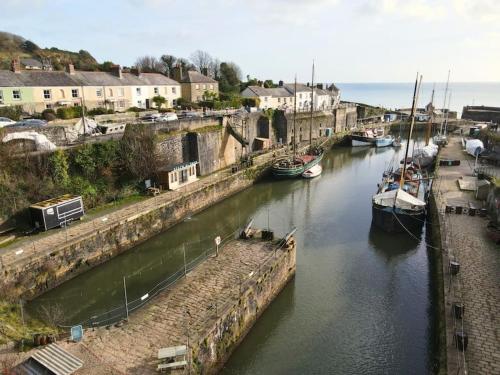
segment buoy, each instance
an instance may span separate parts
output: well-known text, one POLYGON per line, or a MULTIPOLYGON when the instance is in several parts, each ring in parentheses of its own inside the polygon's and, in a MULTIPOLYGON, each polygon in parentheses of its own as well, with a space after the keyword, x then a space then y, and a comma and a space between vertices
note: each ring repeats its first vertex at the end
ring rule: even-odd
POLYGON ((456 319, 462 319, 464 312, 464 304, 463 304, 459 302, 455 302, 452 306, 453 313, 456 319))
POLYGON ((449 266, 451 275, 455 276, 456 275, 458 274, 460 269, 460 265, 459 262, 455 261, 450 261, 449 266))
POLYGON ((457 330, 454 337, 455 339, 455 344, 458 350, 462 351, 462 352, 466 351, 468 344, 468 336, 465 332, 461 330, 457 330))

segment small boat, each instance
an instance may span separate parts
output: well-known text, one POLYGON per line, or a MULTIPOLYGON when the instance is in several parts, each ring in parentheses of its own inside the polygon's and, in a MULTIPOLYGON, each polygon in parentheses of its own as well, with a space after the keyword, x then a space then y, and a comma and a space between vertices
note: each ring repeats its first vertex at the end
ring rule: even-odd
POLYGON ((319 164, 323 158, 324 152, 321 148, 313 148, 305 155, 300 156, 296 156, 295 159, 286 157, 278 160, 273 165, 271 169, 274 176, 280 178, 293 178, 298 177, 306 171, 319 164))
POLYGON ((398 138, 395 138, 392 144, 392 146, 398 148, 402 146, 401 140, 400 137, 396 137, 398 138))
POLYGON ((375 142, 375 146, 379 148, 382 147, 387 147, 393 145, 394 139, 395 138, 391 135, 386 135, 388 136, 378 137, 376 138, 375 142))
POLYGON ((309 169, 305 171, 302 175, 302 177, 309 179, 316 177, 321 175, 322 171, 322 169, 321 165, 317 164, 316 165, 309 169))

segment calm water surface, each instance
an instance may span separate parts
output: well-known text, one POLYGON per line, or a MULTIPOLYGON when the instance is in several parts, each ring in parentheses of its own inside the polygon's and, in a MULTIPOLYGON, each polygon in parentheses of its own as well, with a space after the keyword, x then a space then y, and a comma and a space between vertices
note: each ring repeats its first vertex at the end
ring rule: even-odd
POLYGON ((29 307, 35 313, 43 304, 59 303, 65 311, 68 323, 75 323, 123 302, 122 276, 126 275, 130 298, 138 297, 159 280, 182 266, 183 250, 192 258, 211 245, 215 235, 229 233, 253 216, 256 226, 266 227, 268 223, 278 234, 284 234, 295 225, 298 229, 297 273, 295 278, 268 308, 223 369, 222 374, 423 374, 429 373, 432 332, 429 267, 423 232, 421 242, 406 235, 388 235, 371 226, 371 197, 384 169, 394 155, 394 149, 367 149, 335 148, 324 158, 322 176, 313 180, 292 180, 263 182, 209 209, 105 264, 68 282, 34 301, 29 307))

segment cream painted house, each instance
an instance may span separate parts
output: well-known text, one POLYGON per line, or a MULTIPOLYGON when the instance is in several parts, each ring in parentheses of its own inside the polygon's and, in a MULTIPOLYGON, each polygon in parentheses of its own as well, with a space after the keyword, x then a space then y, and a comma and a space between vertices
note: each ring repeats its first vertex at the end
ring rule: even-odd
POLYGON ((251 98, 258 99, 259 103, 258 108, 261 109, 283 109, 281 110, 293 109, 294 103, 294 97, 292 93, 291 93, 283 87, 273 88, 266 88, 258 86, 249 86, 241 92, 241 96, 247 98, 251 98))
POLYGON ((181 87, 179 83, 161 74, 153 73, 141 73, 135 69, 129 73, 123 72, 120 66, 114 66, 110 72, 82 71, 76 71, 70 64, 67 72, 35 70, 20 70, 19 63, 13 62, 13 70, 0 70, 0 105, 20 105, 29 113, 39 113, 46 109, 85 104, 88 109, 102 107, 120 112, 124 111, 133 106, 144 108, 151 108, 155 106, 152 100, 155 96, 161 95, 167 100, 162 108, 171 108, 176 104, 176 100, 181 97, 181 87))

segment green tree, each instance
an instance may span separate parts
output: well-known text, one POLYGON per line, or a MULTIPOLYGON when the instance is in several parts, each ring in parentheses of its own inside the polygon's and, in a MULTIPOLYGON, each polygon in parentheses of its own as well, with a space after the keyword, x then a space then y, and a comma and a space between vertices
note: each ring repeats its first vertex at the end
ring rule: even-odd
POLYGON ((163 96, 158 95, 158 96, 153 97, 152 100, 155 104, 158 109, 161 109, 162 105, 165 104, 166 100, 163 96))
POLYGON ((89 179, 94 180, 96 178, 95 174, 96 164, 93 149, 93 145, 89 144, 85 144, 77 149, 74 154, 73 162, 82 174, 84 176, 89 179))
POLYGON ((50 171, 53 181, 58 185, 64 187, 68 185, 70 179, 69 178, 68 167, 69 165, 67 156, 65 152, 61 149, 57 149, 49 158, 50 167, 50 171))
POLYGON ((229 62, 224 62, 220 64, 219 81, 219 88, 221 92, 226 93, 239 93, 241 80, 241 70, 235 63, 229 62))

